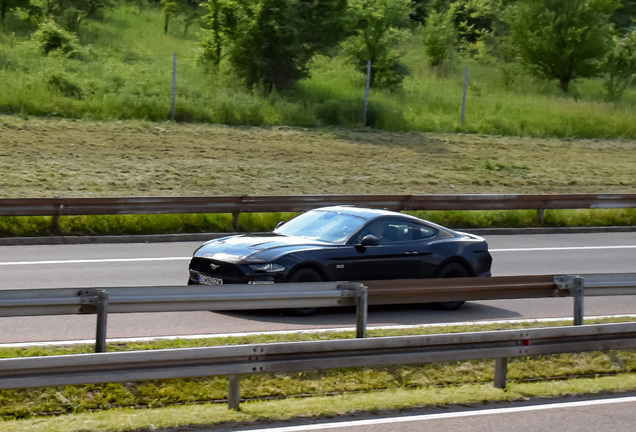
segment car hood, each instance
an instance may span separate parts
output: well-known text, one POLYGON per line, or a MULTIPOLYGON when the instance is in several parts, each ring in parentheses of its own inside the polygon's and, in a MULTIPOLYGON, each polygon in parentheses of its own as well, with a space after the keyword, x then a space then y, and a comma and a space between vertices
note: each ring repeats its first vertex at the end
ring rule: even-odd
POLYGON ((251 262, 255 263, 270 262, 285 254, 304 250, 337 246, 333 244, 300 237, 287 236, 275 234, 266 234, 264 235, 243 235, 231 236, 213 240, 208 242, 203 245, 194 253, 194 257, 198 257, 236 263, 241 262, 251 262))

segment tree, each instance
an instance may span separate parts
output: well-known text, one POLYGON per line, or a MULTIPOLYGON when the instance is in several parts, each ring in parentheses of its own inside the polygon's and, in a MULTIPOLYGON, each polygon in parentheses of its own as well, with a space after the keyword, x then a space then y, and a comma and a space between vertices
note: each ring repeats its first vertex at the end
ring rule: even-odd
POLYGON ((608 53, 602 65, 602 70, 606 73, 604 85, 608 93, 608 100, 618 101, 622 96, 624 92, 636 79, 636 29, 634 29, 623 37, 615 37, 613 41, 613 45, 611 49, 608 53))
POLYGON ((430 66, 434 67, 440 65, 448 57, 448 53, 452 50, 457 42, 458 37, 457 30, 453 21, 455 9, 451 8, 443 12, 439 12, 435 10, 431 10, 428 14, 425 27, 424 45, 430 62, 430 66))
POLYGON ((7 12, 11 11, 17 8, 25 8, 29 6, 30 0, 0 0, 0 20, 4 21, 7 12))
POLYGON ((226 34, 224 30, 235 27, 234 23, 230 23, 227 18, 232 16, 232 10, 226 0, 208 0, 207 8, 209 13, 204 17, 207 19, 208 35, 201 40, 202 52, 201 59, 217 68, 219 67, 222 57, 223 46, 226 42, 226 34))
POLYGON ((169 22, 171 18, 179 13, 180 6, 178 1, 172 0, 161 0, 163 21, 164 25, 164 33, 167 34, 169 25, 169 22))
POLYGON ((406 29, 409 24, 410 0, 354 0, 349 4, 355 17, 352 27, 355 33, 344 42, 343 47, 349 58, 359 71, 366 74, 368 61, 371 61, 370 86, 390 88, 399 85, 408 71, 405 65, 399 61, 399 56, 392 52, 392 46, 405 37, 407 33, 406 29))
POLYGON ((201 20, 200 10, 198 1, 192 0, 186 0, 182 8, 182 12, 184 16, 184 37, 187 36, 189 28, 195 23, 201 20))
POLYGON ((621 0, 622 6, 616 10, 610 19, 610 22, 614 23, 616 28, 622 31, 627 31, 629 27, 636 23, 636 0, 621 0))
POLYGON ((520 0, 510 6, 506 18, 511 26, 511 40, 518 53, 523 64, 533 73, 541 78, 558 80, 560 87, 564 92, 568 92, 570 82, 578 78, 592 77, 599 73, 598 60, 602 59, 608 50, 611 41, 612 27, 608 19, 621 4, 616 0, 520 0))
POLYGON ((220 62, 222 47, 226 46, 232 67, 246 82, 249 86, 262 83, 267 90, 289 88, 299 79, 308 75, 307 64, 316 53, 325 53, 342 39, 345 33, 346 0, 222 0, 208 0, 210 33, 202 43, 203 49, 203 57, 216 63, 220 62))
POLYGON ((86 18, 101 19, 105 10, 114 5, 114 0, 46 0, 45 5, 45 10, 46 14, 54 17, 56 22, 67 30, 72 31, 76 31, 81 23, 86 18))

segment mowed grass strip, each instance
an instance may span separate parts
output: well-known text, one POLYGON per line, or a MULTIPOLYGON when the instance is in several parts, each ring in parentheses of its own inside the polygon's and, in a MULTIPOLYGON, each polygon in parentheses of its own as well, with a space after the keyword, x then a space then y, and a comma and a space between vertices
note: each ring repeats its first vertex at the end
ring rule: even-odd
POLYGON ((382 132, 372 130, 257 128, 141 122, 93 122, 0 116, 0 170, 3 174, 0 190, 1 197, 47 197, 219 195, 374 194, 482 193, 630 193, 636 191, 636 158, 630 157, 636 149, 636 140, 568 140, 452 134, 382 132))
MULTIPOLYGON (((111 410, 80 413, 54 417, 4 421, 0 423, 4 432, 71 432, 153 430, 161 428, 182 428, 187 426, 190 431, 206 426, 246 427, 260 424, 271 425, 272 421, 327 419, 345 416, 354 421, 357 415, 403 414, 406 409, 428 408, 432 414, 437 408, 458 405, 479 408, 485 403, 543 400, 565 396, 633 392, 636 388, 636 373, 612 376, 529 383, 510 383, 506 390, 495 389, 491 384, 473 384, 443 387, 428 387, 416 389, 395 389, 379 392, 351 393, 311 398, 289 398, 284 400, 243 402, 239 411, 228 410, 225 404, 191 404, 152 409, 119 408, 111 410)), ((420 410, 416 414, 426 413, 420 410)))
MULTIPOLYGON (((420 390, 433 393, 472 385, 492 387, 495 360, 476 360, 472 361, 389 366, 369 368, 353 368, 318 371, 301 371, 283 374, 260 374, 245 376, 240 384, 243 399, 268 401, 380 392, 397 392, 409 390, 420 390)), ((188 404, 225 403, 228 389, 227 376, 131 382, 111 383, 95 385, 38 388, 0 391, 0 417, 7 422, 17 419, 30 419, 87 412, 129 408, 137 410, 188 404)), ((549 356, 510 358, 508 380, 516 384, 595 377, 611 376, 636 372, 636 350, 565 354, 549 356)), ((350 338, 354 337, 352 332, 279 335, 258 335, 247 337, 167 341, 139 344, 110 344, 107 351, 121 351, 237 344, 350 338)), ((392 329, 368 331, 371 337, 492 330, 571 325, 567 320, 559 323, 530 323, 493 324, 478 326, 422 327, 405 330, 392 329)), ((91 346, 1 349, 0 356, 5 358, 44 355, 77 354, 91 351, 91 346)), ((587 321, 591 323, 631 321, 631 317, 587 321)), ((452 403, 443 399, 432 404, 452 403)), ((603 387, 603 391, 614 391, 613 387, 603 387)), ((487 393, 482 400, 491 400, 487 393)), ((369 410, 366 405, 356 409, 369 410)), ((304 416, 309 414, 302 412, 294 415, 304 416)))

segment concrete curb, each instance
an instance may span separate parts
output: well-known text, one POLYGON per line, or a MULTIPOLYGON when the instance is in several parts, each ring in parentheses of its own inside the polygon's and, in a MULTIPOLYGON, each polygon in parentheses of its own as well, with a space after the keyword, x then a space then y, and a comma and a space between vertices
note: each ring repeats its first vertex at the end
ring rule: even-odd
MULTIPOLYGON (((114 236, 110 235, 98 236, 61 236, 39 237, 14 237, 0 238, 0 246, 39 245, 86 244, 146 243, 179 242, 204 242, 212 239, 242 233, 187 233, 181 234, 135 235, 128 235, 114 236)), ((539 227, 517 228, 469 228, 456 230, 482 236, 497 235, 517 235, 554 234, 603 233, 636 232, 636 226, 611 226, 607 227, 539 227)))

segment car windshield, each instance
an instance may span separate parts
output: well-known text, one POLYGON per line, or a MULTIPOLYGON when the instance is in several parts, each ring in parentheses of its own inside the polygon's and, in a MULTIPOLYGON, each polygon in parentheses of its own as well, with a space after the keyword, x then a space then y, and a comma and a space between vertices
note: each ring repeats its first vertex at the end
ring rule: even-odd
POLYGON ((302 214, 291 220, 275 230, 274 232, 278 234, 302 237, 332 243, 343 243, 367 221, 364 218, 338 213, 316 210, 302 214))

